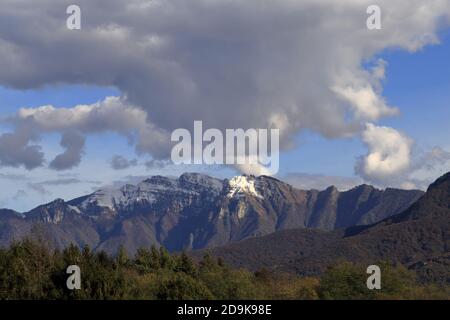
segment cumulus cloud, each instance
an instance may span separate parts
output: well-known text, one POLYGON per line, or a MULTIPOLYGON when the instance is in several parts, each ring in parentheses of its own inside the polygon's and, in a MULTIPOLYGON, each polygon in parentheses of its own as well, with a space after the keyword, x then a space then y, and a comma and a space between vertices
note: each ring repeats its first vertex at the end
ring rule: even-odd
POLYGON ((106 97, 104 100, 90 105, 80 105, 70 108, 57 108, 51 105, 34 108, 21 108, 15 117, 11 117, 10 121, 19 125, 25 125, 32 127, 41 132, 82 132, 86 134, 92 133, 111 132, 116 132, 123 135, 128 138, 131 142, 136 143, 136 149, 138 153, 150 153, 156 157, 167 157, 170 152, 170 137, 168 133, 162 129, 158 129, 147 120, 147 112, 126 102, 124 98, 116 97, 106 97))
POLYGON ((359 159, 356 168, 356 172, 364 178, 365 180, 383 184, 387 181, 395 181, 398 177, 402 175, 410 168, 411 162, 411 157, 413 141, 405 135, 392 128, 380 126, 368 123, 362 134, 362 140, 367 146, 369 150, 367 155, 359 159))
POLYGON ((256 164, 236 164, 235 167, 236 168, 240 171, 246 174, 251 175, 259 176, 262 175, 271 176, 275 173, 273 172, 263 165, 255 163, 256 164))
POLYGON ((117 170, 123 170, 137 165, 137 161, 136 159, 132 159, 130 160, 124 157, 119 155, 115 155, 111 160, 110 164, 112 169, 117 170))
POLYGON ((342 98, 348 101, 353 108, 354 109, 354 113, 357 118, 369 120, 377 120, 385 116, 391 116, 399 114, 397 109, 388 107, 383 99, 378 95, 374 91, 372 87, 363 87, 359 88, 351 87, 347 87, 343 88, 339 87, 333 87, 333 91, 342 98))
POLYGON ((392 128, 374 125, 369 123, 366 128, 362 133, 362 139, 368 149, 368 153, 358 159, 355 168, 356 173, 362 177, 365 181, 381 186, 390 186, 399 187, 405 189, 426 189, 433 180, 430 176, 434 178, 446 172, 450 161, 450 152, 438 146, 433 147, 428 150, 419 150, 411 138, 400 132, 392 128))
POLYGON ((61 154, 56 156, 51 162, 49 166, 53 169, 58 170, 65 170, 70 169, 78 165, 81 161, 83 150, 85 143, 85 138, 78 134, 74 133, 64 133, 61 140, 61 146, 67 149, 61 154))
MULTIPOLYGON (((372 1, 292 0, 267 1, 262 4, 259 0, 233 1, 171 0, 161 1, 131 0, 126 2, 119 0, 78 1, 83 13, 82 30, 75 32, 65 29, 65 6, 58 0, 42 0, 38 6, 26 6, 24 1, 3 0, 0 15, 0 85, 21 89, 37 88, 48 85, 81 83, 117 87, 123 95, 119 98, 111 98, 95 105, 60 110, 50 106, 23 110, 20 119, 30 119, 43 130, 62 131, 75 128, 87 133, 109 130, 125 134, 136 144, 137 153, 150 153, 155 159, 168 159, 170 146, 168 133, 177 128, 190 128, 195 120, 203 120, 205 127, 223 128, 259 128, 276 127, 280 129, 283 149, 292 146, 294 136, 303 129, 309 129, 330 138, 346 137, 360 133, 366 122, 397 114, 397 110, 386 102, 381 93, 381 81, 385 72, 383 64, 371 71, 362 66, 382 50, 393 47, 414 51, 425 45, 438 42, 436 35, 439 26, 449 21, 450 7, 447 0, 419 0, 377 1, 382 10, 382 30, 368 30, 365 23, 367 7, 372 1)), ((369 155, 361 168, 363 174, 379 179, 386 176, 383 172, 400 170, 406 163, 395 164, 396 159, 404 161, 401 156, 388 157, 389 166, 369 155)), ((370 147, 384 153, 392 151, 370 142, 370 147)), ((25 164, 29 169, 41 163, 35 149, 35 162, 25 164)), ((25 163, 10 160, 4 163, 25 163)))
POLYGON ((40 146, 32 144, 30 143, 37 141, 38 137, 35 132, 25 128, 18 128, 14 133, 6 133, 0 136, 0 166, 18 167, 22 166, 29 170, 42 166, 44 162, 44 154, 41 150, 40 146))

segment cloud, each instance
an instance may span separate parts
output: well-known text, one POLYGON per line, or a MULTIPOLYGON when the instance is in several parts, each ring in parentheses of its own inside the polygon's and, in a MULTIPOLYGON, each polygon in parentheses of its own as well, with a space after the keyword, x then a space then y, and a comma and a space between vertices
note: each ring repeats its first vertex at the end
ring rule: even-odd
POLYGON ((25 198, 29 195, 25 191, 21 189, 22 190, 18 190, 16 194, 13 196, 13 200, 17 201, 23 198, 25 198))
MULTIPOLYGON (((172 0, 160 1, 132 0, 125 2, 118 0, 78 1, 83 13, 82 31, 66 30, 64 18, 65 8, 58 0, 42 0, 38 6, 26 7, 22 1, 4 0, 0 14, 0 85, 20 89, 27 89, 59 84, 86 84, 117 87, 123 95, 119 98, 111 98, 94 105, 58 109, 51 106, 22 110, 19 119, 30 119, 40 130, 63 131, 73 129, 88 133, 111 130, 125 135, 135 144, 137 153, 148 153, 158 160, 167 159, 170 153, 168 133, 177 128, 191 128, 194 120, 202 120, 207 128, 280 128, 282 148, 291 147, 298 132, 307 128, 331 139, 358 135, 367 121, 375 121, 398 113, 382 96, 380 82, 386 73, 382 64, 373 70, 367 70, 363 64, 385 49, 395 47, 413 52, 428 44, 438 43, 437 29, 449 21, 450 7, 447 0, 419 0, 377 1, 382 10, 382 30, 368 30, 365 23, 367 7, 372 1, 292 0, 267 1, 262 5, 259 0, 233 1, 172 0)), ((20 158, 1 162, 33 168, 42 163, 40 152, 23 143, 21 148, 34 153, 34 162, 27 162, 20 158)), ((372 163, 362 166, 362 173, 377 179, 390 168, 372 163)), ((405 165, 390 157, 393 172, 405 165)))
POLYGON ((112 169, 117 170, 123 170, 137 165, 137 160, 135 159, 130 159, 132 160, 127 159, 124 157, 119 155, 115 155, 111 160, 110 164, 112 169))
MULTIPOLYGON (((37 183, 35 183, 40 185, 47 186, 55 186, 64 185, 75 184, 83 182, 88 182, 73 178, 65 178, 67 179, 62 179, 48 180, 37 183)), ((94 183, 96 182, 91 182, 94 183)))
POLYGON ((274 173, 268 169, 268 168, 263 165, 254 163, 256 164, 237 164, 233 167, 244 173, 250 175, 260 176, 261 175, 272 176, 274 173))
MULTIPOLYGON (((135 106, 128 104, 124 98, 116 97, 106 97, 104 100, 90 105, 80 105, 70 108, 56 108, 50 105, 33 108, 21 108, 16 116, 10 117, 10 121, 19 126, 25 125, 32 127, 41 132, 69 132, 73 138, 72 132, 82 132, 85 134, 108 132, 116 132, 128 138, 131 143, 136 143, 136 151, 139 153, 150 153, 156 157, 167 157, 170 153, 170 137, 168 133, 163 130, 158 129, 147 121, 147 112, 135 106)), ((78 143, 77 151, 81 151, 80 139, 75 139, 78 143)), ((71 156, 75 156, 74 152, 71 156)))
POLYGON ((374 183, 381 184, 391 181, 395 181, 409 170, 411 165, 411 157, 413 141, 403 134, 392 128, 380 126, 368 123, 362 134, 362 140, 367 146, 369 150, 367 155, 360 158, 356 165, 355 171, 366 180, 374 183))
POLYGON ((416 151, 412 163, 410 170, 403 180, 401 187, 405 188, 426 190, 431 183, 435 180, 435 178, 442 175, 448 171, 450 160, 450 152, 436 146, 426 151, 416 151))
POLYGON ((50 168, 61 171, 70 169, 78 165, 81 161, 83 150, 85 143, 85 138, 75 133, 64 133, 61 140, 61 146, 67 149, 61 154, 56 156, 50 164, 50 168))
POLYGON ((41 150, 41 146, 29 144, 39 138, 33 131, 24 128, 20 128, 12 133, 6 133, 0 136, 0 166, 18 167, 22 166, 29 170, 31 170, 43 165, 44 161, 44 154, 41 150))
POLYGON ((355 177, 351 177, 331 176, 316 174, 298 173, 291 173, 282 178, 282 179, 295 187, 300 189, 307 190, 312 189, 323 190, 331 186, 335 186, 337 188, 342 191, 348 190, 358 185, 362 184, 363 181, 359 178, 355 177))
POLYGON ((441 147, 435 146, 428 151, 423 153, 414 164, 414 169, 417 170, 422 170, 422 169, 430 171, 435 169, 440 166, 444 165, 450 161, 450 152, 443 149, 441 147))
POLYGON ((102 190, 105 189, 115 189, 120 188, 127 184, 131 184, 135 185, 149 178, 148 176, 142 176, 128 175, 124 177, 123 176, 120 180, 116 180, 108 184, 103 185, 99 187, 94 187, 93 186, 92 191, 96 191, 100 189, 102 190))
POLYGON ((28 183, 28 188, 42 195, 48 195, 52 194, 46 189, 49 187, 59 186, 63 186, 77 184, 86 183, 99 185, 101 183, 98 181, 86 180, 82 180, 75 178, 61 178, 63 179, 59 179, 47 180, 38 182, 28 183))
POLYGON ((357 118, 375 121, 385 116, 391 116, 396 115, 399 113, 398 109, 391 108, 387 106, 384 100, 378 95, 374 91, 372 87, 365 87, 357 88, 349 86, 344 88, 338 87, 333 87, 332 90, 338 95, 342 98, 348 101, 354 110, 354 113, 357 118))
POLYGON ((162 169, 171 164, 173 164, 169 161, 165 160, 157 160, 153 159, 148 161, 147 162, 146 160, 145 165, 148 170, 157 169, 162 169))
POLYGON ((28 188, 34 191, 39 194, 44 196, 47 195, 51 195, 51 194, 44 186, 44 185, 37 183, 28 183, 28 188))
POLYGON ((21 181, 28 180, 28 177, 24 175, 20 174, 0 173, 0 179, 8 180, 21 181))
POLYGON ((412 140, 404 134, 392 128, 374 125, 370 123, 366 125, 366 129, 362 134, 362 139, 368 148, 368 154, 359 158, 355 166, 355 172, 362 177, 365 181, 381 186, 390 186, 408 189, 426 189, 434 179, 429 177, 436 177, 448 171, 448 164, 450 161, 450 153, 438 146, 433 147, 426 151, 418 149, 412 140))

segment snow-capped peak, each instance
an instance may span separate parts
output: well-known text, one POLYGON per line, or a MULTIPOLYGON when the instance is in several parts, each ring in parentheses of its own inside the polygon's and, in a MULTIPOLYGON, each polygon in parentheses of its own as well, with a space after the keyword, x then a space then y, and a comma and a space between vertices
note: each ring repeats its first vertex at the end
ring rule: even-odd
POLYGON ((160 198, 166 198, 167 195, 197 195, 204 191, 209 192, 214 195, 219 194, 223 187, 222 181, 214 178, 199 174, 184 174, 179 179, 160 176, 154 176, 141 182, 136 185, 129 184, 125 185, 120 188, 115 188, 111 187, 102 189, 95 192, 86 198, 78 207, 84 210, 91 206, 101 207, 116 211, 126 208, 130 209, 135 205, 144 203, 150 205, 155 203, 160 198))
POLYGON ((112 210, 114 209, 115 199, 116 198, 121 196, 120 191, 112 188, 104 188, 106 189, 98 190, 95 192, 84 201, 82 202, 80 206, 82 209, 86 209, 88 206, 93 205, 108 208, 112 210))
POLYGON ((259 198, 263 198, 257 191, 255 178, 251 176, 247 176, 243 175, 244 176, 237 176, 228 181, 229 189, 227 196, 230 198, 246 194, 247 195, 251 195, 259 198))

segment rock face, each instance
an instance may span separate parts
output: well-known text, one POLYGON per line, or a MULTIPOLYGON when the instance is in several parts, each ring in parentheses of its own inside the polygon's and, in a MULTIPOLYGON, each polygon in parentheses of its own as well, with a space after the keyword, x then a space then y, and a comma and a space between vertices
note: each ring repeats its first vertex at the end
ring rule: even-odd
POLYGON ((382 191, 366 185, 360 186, 346 192, 340 192, 333 186, 324 191, 312 190, 308 191, 300 190, 271 177, 238 176, 228 180, 221 180, 200 174, 186 173, 176 179, 159 176, 152 177, 136 185, 126 185, 120 188, 99 190, 89 195, 66 202, 60 199, 22 214, 6 210, 0 211, 0 244, 4 245, 31 233, 40 231, 53 246, 62 247, 74 243, 80 246, 88 245, 95 249, 115 253, 121 244, 132 254, 141 246, 162 245, 172 251, 196 249, 218 246, 252 237, 270 234, 279 230, 298 228, 312 228, 327 230, 374 223, 403 211, 424 194, 420 191, 409 191, 390 189, 382 191))
MULTIPOLYGON (((243 267, 255 270, 263 268, 294 272, 304 275, 315 275, 340 261, 350 261, 367 265, 376 264, 382 261, 397 262, 417 271, 422 281, 450 285, 450 172, 431 185, 425 195, 402 212, 372 225, 350 227, 333 231, 325 231, 301 228, 279 231, 263 237, 254 238, 220 247, 207 249, 210 254, 221 257, 226 262, 237 267, 243 267)), ((338 218, 337 221, 364 221, 378 217, 383 213, 381 209, 395 202, 400 191, 388 189, 382 194, 367 186, 362 186, 343 194, 339 198, 349 213, 348 220, 338 218), (358 218, 357 202, 361 201, 360 210, 364 209, 367 204, 374 203, 382 199, 388 202, 382 202, 360 218, 358 218), (350 201, 354 196, 358 201, 350 201)), ((328 199, 335 197, 336 191, 329 189, 323 195, 328 199)), ((323 207, 332 207, 332 201, 324 201, 323 207)), ((191 253, 202 257, 204 251, 191 253)), ((330 221, 327 219, 318 219, 317 221, 330 221)))

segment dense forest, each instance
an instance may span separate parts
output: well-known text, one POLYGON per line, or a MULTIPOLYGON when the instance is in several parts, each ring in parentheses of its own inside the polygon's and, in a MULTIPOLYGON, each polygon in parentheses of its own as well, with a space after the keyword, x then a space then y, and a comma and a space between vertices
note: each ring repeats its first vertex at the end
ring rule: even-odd
POLYGON ((207 256, 195 263, 187 254, 170 254, 163 248, 140 249, 133 258, 128 257, 123 249, 114 258, 102 252, 94 253, 87 247, 81 250, 75 246, 71 246, 62 251, 48 249, 41 241, 23 240, 0 250, 0 299, 198 299, 450 299, 449 288, 418 284, 414 273, 401 266, 391 266, 386 263, 380 264, 382 271, 382 290, 368 290, 366 286, 366 267, 343 262, 329 268, 321 277, 300 277, 292 274, 271 272, 264 270, 252 272, 230 268, 221 261, 207 256), (66 272, 68 265, 79 265, 81 272, 81 289, 69 290, 66 283, 69 276, 66 272))

